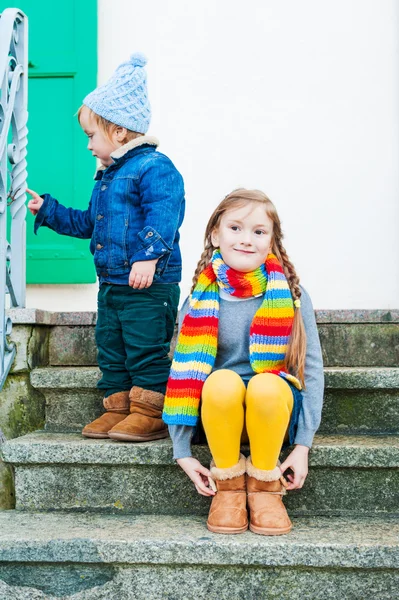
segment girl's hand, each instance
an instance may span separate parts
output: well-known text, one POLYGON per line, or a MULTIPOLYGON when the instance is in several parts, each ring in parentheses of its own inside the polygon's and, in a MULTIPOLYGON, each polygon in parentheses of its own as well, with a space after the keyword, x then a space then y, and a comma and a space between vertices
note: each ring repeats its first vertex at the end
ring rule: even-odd
POLYGON ((294 475, 288 474, 286 477, 290 482, 287 487, 288 490, 298 489, 302 488, 308 473, 308 461, 309 447, 301 445, 296 445, 294 449, 280 466, 280 468, 283 474, 289 468, 293 469, 294 475))
POLYGON ((129 286, 130 286, 136 289, 143 289, 148 287, 152 284, 156 266, 158 259, 143 261, 138 261, 133 263, 129 277, 129 286))
POLYGON ((36 216, 40 209, 44 201, 36 192, 27 188, 26 190, 28 194, 32 195, 32 199, 29 201, 27 206, 30 211, 32 215, 36 216))
POLYGON ((211 475, 210 471, 203 466, 201 464, 198 460, 192 457, 187 457, 185 458, 177 459, 178 464, 193 482, 198 493, 204 496, 211 496, 215 495, 215 492, 209 488, 209 484, 208 479, 211 475))

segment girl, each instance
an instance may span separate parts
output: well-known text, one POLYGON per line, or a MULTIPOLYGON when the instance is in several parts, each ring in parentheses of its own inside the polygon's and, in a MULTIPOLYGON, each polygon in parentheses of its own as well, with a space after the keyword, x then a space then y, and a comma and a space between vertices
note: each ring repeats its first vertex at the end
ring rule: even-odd
POLYGON ((323 394, 323 370, 321 352, 312 304, 308 295, 299 285, 299 280, 283 246, 281 226, 275 207, 265 194, 256 190, 238 189, 226 197, 215 210, 206 228, 205 247, 194 276, 192 291, 181 312, 182 323, 168 384, 163 415, 173 441, 174 457, 192 481, 200 494, 213 497, 207 524, 209 531, 220 533, 239 533, 248 529, 247 500, 250 513, 250 530, 258 534, 273 535, 289 533, 292 525, 282 501, 285 491, 301 488, 307 476, 309 448, 320 422, 323 394), (213 459, 210 472, 191 456, 190 444, 200 416, 213 459), (279 467, 278 458, 284 441, 296 446, 279 467), (249 442, 251 455, 246 459, 240 452, 240 444, 249 442), (288 468, 293 472, 287 475, 288 482, 281 476, 288 468), (215 479, 217 492, 212 488, 215 479))
POLYGON ((41 196, 29 189, 32 196, 27 208, 35 215, 35 232, 43 225, 61 234, 91 240, 90 249, 93 255, 99 281, 96 339, 98 350, 98 363, 103 376, 97 385, 104 393, 105 413, 83 429, 83 436, 93 438, 110 438, 127 441, 145 441, 168 437, 168 431, 161 417, 165 390, 171 364, 168 354, 177 312, 182 265, 179 244, 179 230, 184 214, 184 189, 182 177, 168 157, 157 151, 158 140, 147 135, 151 113, 148 99, 145 68, 146 60, 141 54, 134 54, 130 60, 120 65, 111 79, 88 95, 78 113, 79 122, 88 138, 88 150, 101 161, 88 210, 83 211, 65 207, 49 194, 41 196))

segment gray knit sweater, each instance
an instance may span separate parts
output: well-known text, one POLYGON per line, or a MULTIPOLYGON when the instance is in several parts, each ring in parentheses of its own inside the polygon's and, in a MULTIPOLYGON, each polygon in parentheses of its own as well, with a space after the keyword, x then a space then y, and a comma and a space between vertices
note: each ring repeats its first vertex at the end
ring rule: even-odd
MULTIPOLYGON (((254 315, 262 302, 263 296, 246 299, 237 299, 221 292, 220 302, 218 340, 217 354, 213 370, 222 369, 230 369, 238 373, 244 381, 248 381, 254 374, 249 361, 249 330, 254 315)), ((311 447, 314 435, 320 424, 324 390, 324 378, 321 348, 315 318, 314 312, 310 298, 305 289, 301 287, 302 292, 301 301, 301 310, 306 333, 307 341, 305 368, 305 383, 306 389, 302 391, 303 397, 302 408, 299 417, 297 432, 294 443, 311 447)), ((182 458, 191 456, 191 441, 194 430, 192 426, 178 425, 169 425, 169 430, 173 443, 173 455, 174 459, 182 458)), ((187 298, 179 314, 179 332, 188 307, 187 298)))

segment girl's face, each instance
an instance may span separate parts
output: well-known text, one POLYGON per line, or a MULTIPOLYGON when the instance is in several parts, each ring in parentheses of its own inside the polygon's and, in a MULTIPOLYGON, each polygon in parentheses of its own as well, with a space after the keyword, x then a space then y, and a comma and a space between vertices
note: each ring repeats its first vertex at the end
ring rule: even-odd
POLYGON ((252 203, 245 206, 228 210, 222 215, 219 226, 211 235, 212 244, 220 249, 224 262, 230 267, 241 272, 249 272, 254 270, 264 263, 267 256, 271 251, 273 232, 273 222, 268 216, 264 206, 259 203, 252 203))
POLYGON ((112 164, 113 161, 110 154, 122 145, 118 140, 120 133, 117 129, 111 132, 110 140, 99 127, 95 119, 87 107, 83 107, 80 116, 80 125, 88 137, 88 148, 92 153, 92 155, 98 158, 104 166, 108 166, 112 164))

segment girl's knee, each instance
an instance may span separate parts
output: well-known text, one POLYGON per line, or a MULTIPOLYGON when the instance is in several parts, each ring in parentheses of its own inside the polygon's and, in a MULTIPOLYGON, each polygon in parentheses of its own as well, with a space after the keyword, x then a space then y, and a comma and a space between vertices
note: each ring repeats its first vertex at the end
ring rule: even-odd
POLYGON ((289 386, 286 381, 279 376, 275 374, 271 373, 262 373, 256 375, 251 378, 248 385, 248 392, 253 394, 260 395, 258 394, 267 395, 283 395, 284 392, 289 386))
POLYGON ((214 372, 206 379, 202 392, 202 404, 207 406, 212 405, 218 408, 229 408, 235 404, 243 404, 245 395, 245 386, 240 376, 233 371, 226 369, 222 369, 214 372))
POLYGON ((247 391, 246 400, 247 408, 253 408, 258 409, 265 413, 275 412, 276 410, 283 409, 292 408, 293 399, 291 390, 287 382, 279 376, 271 373, 263 373, 254 376, 249 382, 247 391))

